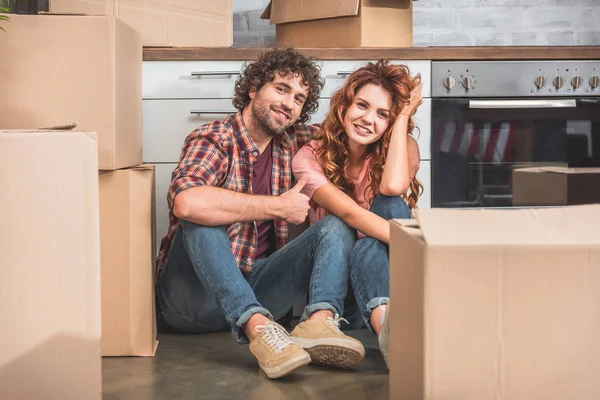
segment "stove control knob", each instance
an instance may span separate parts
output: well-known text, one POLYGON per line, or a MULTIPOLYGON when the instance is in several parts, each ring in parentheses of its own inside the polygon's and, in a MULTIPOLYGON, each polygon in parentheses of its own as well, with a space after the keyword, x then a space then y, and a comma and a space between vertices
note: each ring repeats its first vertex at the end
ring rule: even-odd
POLYGON ((557 90, 563 87, 564 83, 564 78, 560 76, 556 76, 553 80, 553 84, 557 90))
POLYGON ((598 88, 599 85, 600 87, 600 78, 597 76, 592 76, 589 81, 590 86, 594 89, 598 88))
POLYGON ((571 83, 572 87, 575 89, 579 88, 581 86, 582 80, 580 76, 574 76, 573 78, 572 76, 571 83))
POLYGON ((535 82, 534 80, 535 86, 539 89, 540 89, 544 87, 546 82, 544 77, 540 75, 541 76, 536 77, 535 82))
POLYGON ((462 80, 462 84, 464 88, 468 90, 472 88, 473 84, 473 79, 470 77, 466 77, 462 80))
POLYGON ((449 76, 448 76, 443 79, 443 85, 449 90, 453 88, 455 84, 455 80, 453 77, 449 76))

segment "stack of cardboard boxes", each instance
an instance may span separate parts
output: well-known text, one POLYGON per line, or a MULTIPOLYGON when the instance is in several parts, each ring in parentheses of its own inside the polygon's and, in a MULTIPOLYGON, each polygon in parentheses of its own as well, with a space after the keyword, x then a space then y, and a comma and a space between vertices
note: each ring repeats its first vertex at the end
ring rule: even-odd
POLYGON ((12 15, 0 37, 0 251, 0 271, 4 277, 0 292, 0 313, 4 326, 0 344, 0 399, 25 398, 101 399, 101 356, 153 356, 157 348, 154 300, 154 165, 142 165, 142 46, 149 45, 231 46, 232 40, 231 1, 191 3, 179 0, 164 3, 103 1, 50 1, 51 15, 12 15), (76 131, 40 128, 68 125, 76 123, 76 131), (95 15, 56 14, 56 12, 99 14, 95 15))

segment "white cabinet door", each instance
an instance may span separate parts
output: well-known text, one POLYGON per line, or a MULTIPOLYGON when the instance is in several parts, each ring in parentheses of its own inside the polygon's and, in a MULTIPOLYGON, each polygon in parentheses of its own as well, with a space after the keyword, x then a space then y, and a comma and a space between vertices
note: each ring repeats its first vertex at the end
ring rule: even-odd
POLYGON ((419 199, 417 204, 419 208, 431 208, 431 160, 421 161, 419 170, 417 174, 417 178, 423 186, 423 194, 419 199))
MULTIPOLYGON (((419 145, 420 155, 420 160, 429 160, 431 157, 431 99, 424 99, 423 103, 417 110, 412 119, 419 129, 414 131, 414 135, 419 145)), ((319 102, 319 107, 316 113, 311 116, 309 123, 318 123, 322 122, 329 111, 330 103, 330 99, 321 99, 319 102)))
POLYGON ((423 99, 423 103, 417 110, 413 117, 413 121, 417 128, 413 133, 414 137, 416 138, 419 145, 420 157, 421 160, 431 160, 431 138, 432 134, 431 123, 431 112, 432 102, 431 97, 427 99, 423 99))
MULTIPOLYGON (((324 98, 330 98, 334 92, 340 88, 350 73, 368 63, 368 60, 326 60, 320 62, 321 66, 321 77, 325 80, 325 84, 320 96, 324 98)), ((423 97, 431 97, 431 62, 427 60, 415 60, 411 61, 391 60, 392 64, 402 64, 407 66, 413 76, 420 72, 423 85, 423 97)))
POLYGON ((216 120, 224 120, 229 114, 237 112, 231 104, 231 99, 204 99, 198 100, 173 99, 169 100, 143 100, 143 162, 157 163, 178 162, 185 139, 191 132, 200 126, 216 120))
POLYGON ((169 226, 169 214, 167 202, 167 195, 171 179, 171 174, 178 164, 157 164, 155 171, 155 201, 156 243, 157 252, 159 251, 162 238, 167 234, 169 226))
POLYGON ((143 83, 142 94, 144 99, 189 98, 233 98, 234 86, 243 65, 244 61, 145 61, 143 65, 143 83))

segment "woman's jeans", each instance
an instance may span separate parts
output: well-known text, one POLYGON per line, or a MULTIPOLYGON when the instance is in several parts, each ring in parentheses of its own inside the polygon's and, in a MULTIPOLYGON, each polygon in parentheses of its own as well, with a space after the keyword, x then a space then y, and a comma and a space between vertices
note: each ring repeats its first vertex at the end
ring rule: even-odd
MULTIPOLYGON (((352 289, 345 301, 345 311, 344 316, 350 323, 343 328, 347 329, 357 329, 365 325, 373 332, 370 322, 371 310, 382 304, 387 304, 389 297, 389 252, 386 244, 372 237, 365 237, 356 241, 349 257, 350 281, 352 289)), ((396 219, 406 219, 411 218, 410 209, 401 196, 388 197, 380 194, 373 199, 370 211, 387 220, 396 219)))

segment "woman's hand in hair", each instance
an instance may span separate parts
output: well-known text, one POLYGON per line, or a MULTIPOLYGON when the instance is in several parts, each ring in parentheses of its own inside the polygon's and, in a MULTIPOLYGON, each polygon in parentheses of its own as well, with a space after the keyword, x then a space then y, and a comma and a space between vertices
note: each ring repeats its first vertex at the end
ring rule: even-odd
POLYGON ((400 114, 410 117, 414 114, 419 106, 423 103, 422 90, 422 86, 423 86, 422 82, 419 82, 410 93, 410 98, 409 103, 404 106, 400 114))

